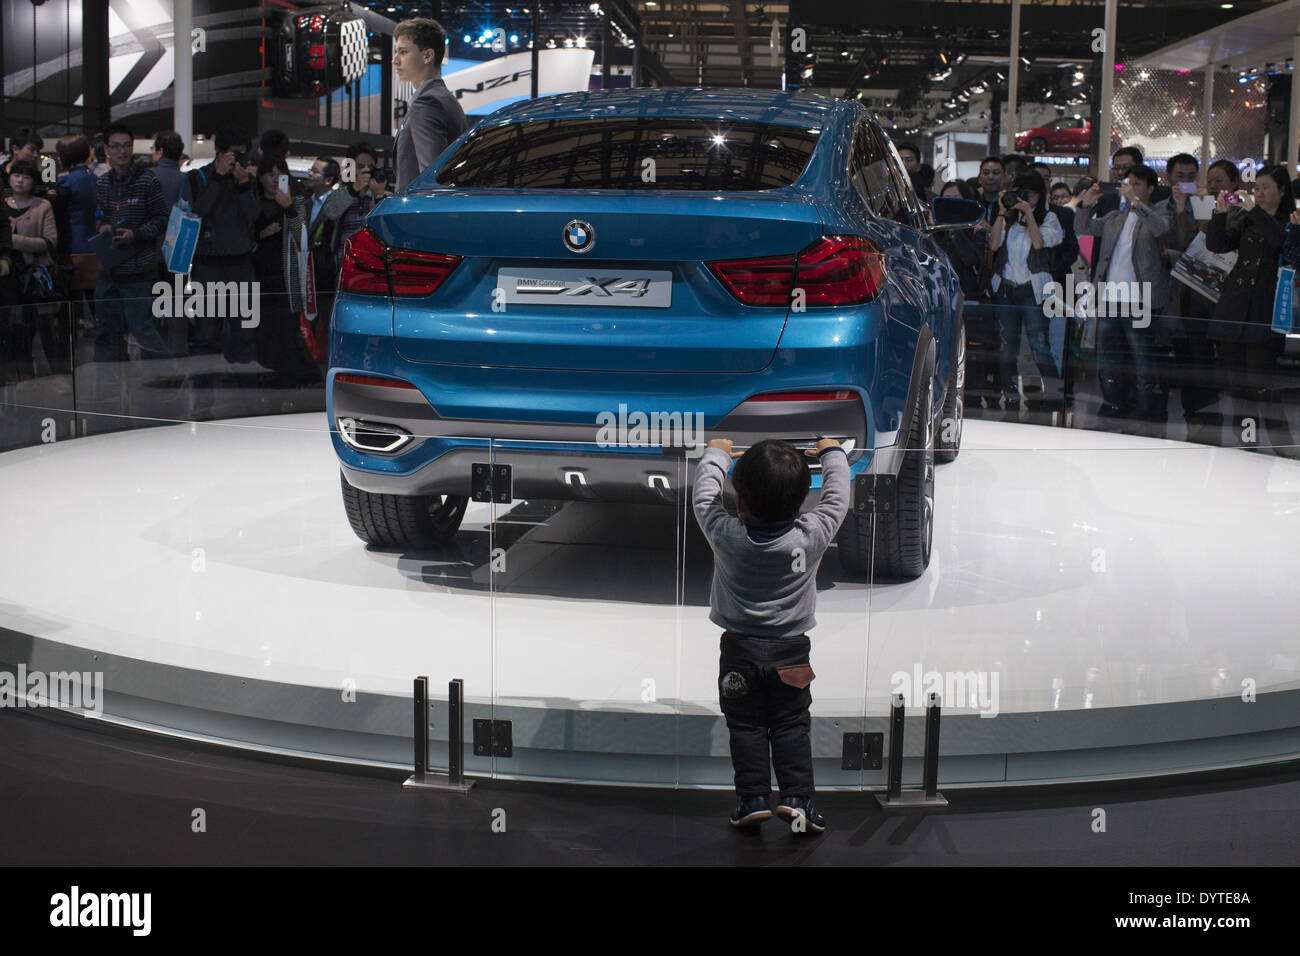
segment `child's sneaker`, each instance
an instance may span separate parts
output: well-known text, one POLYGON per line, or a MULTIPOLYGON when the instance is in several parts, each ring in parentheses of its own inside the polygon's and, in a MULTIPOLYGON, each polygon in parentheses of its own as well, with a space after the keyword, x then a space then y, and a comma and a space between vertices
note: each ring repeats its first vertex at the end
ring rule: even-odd
POLYGON ((815 807, 811 798, 807 797, 796 796, 783 800, 777 808, 776 813, 790 822, 793 830, 806 832, 821 833, 826 829, 826 820, 815 807), (803 819, 802 827, 797 826, 796 821, 803 819))
POLYGON ((743 827, 756 826, 771 818, 772 814, 769 797, 764 795, 742 798, 731 815, 730 822, 734 827, 743 827))

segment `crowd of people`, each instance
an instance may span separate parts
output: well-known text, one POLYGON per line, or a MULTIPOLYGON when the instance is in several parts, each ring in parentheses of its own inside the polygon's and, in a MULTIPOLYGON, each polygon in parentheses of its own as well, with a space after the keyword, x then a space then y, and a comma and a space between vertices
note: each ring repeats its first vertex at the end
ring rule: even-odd
MULTIPOLYGON (((965 297, 968 338, 980 348, 969 351, 968 403, 1020 415, 1022 395, 1031 408, 1062 407, 1044 391, 1027 392, 1018 369, 1023 336, 1044 384, 1080 374, 1065 364, 1091 322, 1100 417, 1121 420, 1129 431, 1168 421, 1170 393, 1177 389, 1188 440, 1271 448, 1294 455, 1282 392, 1285 382, 1278 361, 1286 338, 1271 328, 1280 266, 1300 267, 1300 216, 1294 199, 1299 186, 1280 165, 1263 168, 1246 177, 1231 160, 1212 162, 1202 178, 1199 160, 1185 153, 1169 158, 1162 179, 1135 146, 1124 146, 1112 155, 1109 180, 1082 179, 1071 186, 1053 179, 1052 167, 1020 155, 990 156, 981 161, 978 178, 944 182, 937 195, 981 202, 985 215, 974 228, 941 235, 942 244, 960 279, 965 297), (1172 268, 1195 243, 1226 259, 1218 287, 1175 281, 1172 268), (1090 301, 1065 301, 1064 290, 1088 288, 1097 292, 1090 301), (1223 435, 1225 398, 1236 438, 1223 435)), ((909 143, 897 147, 922 196, 934 175, 925 167, 911 168, 921 152, 909 143)))
POLYGON ((447 34, 437 21, 413 18, 394 30, 394 72, 416 89, 388 157, 364 140, 347 147, 344 166, 333 156, 318 156, 304 180, 295 179, 288 162, 290 138, 271 128, 256 139, 236 127, 216 131, 212 161, 188 170, 183 137, 170 129, 155 134, 150 162, 135 157, 133 130, 115 122, 92 140, 81 134, 63 136, 55 146, 56 166, 43 152, 47 144, 34 129, 16 130, 0 167, 4 201, 0 223, 0 385, 32 379, 37 372, 37 335, 57 389, 68 390, 74 323, 92 343, 95 392, 108 397, 122 389, 119 371, 134 355, 151 362, 152 378, 173 384, 177 394, 188 390, 195 414, 212 411, 212 374, 189 376, 184 357, 221 354, 232 366, 261 365, 280 382, 299 385, 319 383, 326 356, 328 324, 345 244, 379 202, 413 180, 468 126, 464 113, 441 77, 447 34), (185 278, 185 290, 217 283, 258 288, 258 319, 155 309, 157 282, 172 284, 178 274, 163 257, 168 222, 178 204, 200 220, 197 244, 185 278))
POLYGON ((291 384, 319 382, 321 354, 312 352, 323 333, 344 244, 389 192, 395 176, 380 165, 380 151, 366 142, 355 142, 346 152, 355 176, 344 183, 340 163, 329 155, 317 158, 306 181, 295 180, 288 163, 289 140, 280 130, 268 130, 258 141, 236 128, 217 132, 212 161, 186 172, 182 138, 172 130, 155 134, 151 162, 136 161, 133 130, 115 122, 101 136, 106 161, 100 169, 94 144, 83 135, 63 136, 55 145, 58 175, 52 183, 41 156, 46 143, 33 130, 18 130, 10 139, 10 153, 0 171, 5 215, 0 216, 0 384, 28 380, 36 374, 36 336, 53 374, 71 371, 72 322, 78 323, 93 343, 93 361, 104 368, 110 389, 118 380, 110 368, 128 359, 128 336, 163 377, 183 377, 179 358, 220 352, 231 364, 257 363, 291 384), (237 317, 155 315, 153 289, 158 280, 173 283, 162 246, 172 209, 181 200, 202 221, 187 282, 259 283, 259 319, 255 327, 237 317), (303 313, 307 288, 315 289, 315 320, 303 313))

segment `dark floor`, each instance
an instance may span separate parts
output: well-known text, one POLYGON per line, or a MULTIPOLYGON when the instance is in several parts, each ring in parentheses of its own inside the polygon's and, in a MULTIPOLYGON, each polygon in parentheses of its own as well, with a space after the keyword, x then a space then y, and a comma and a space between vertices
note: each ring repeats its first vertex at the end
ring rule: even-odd
POLYGON ((948 792, 949 811, 905 815, 884 814, 869 793, 826 793, 818 799, 831 827, 824 835, 797 837, 775 820, 755 835, 733 832, 726 821, 731 795, 714 791, 636 790, 481 781, 467 796, 403 790, 400 775, 370 775, 262 760, 160 738, 9 710, 0 712, 0 818, 6 822, 0 864, 81 866, 194 865, 756 865, 779 864, 860 865, 1280 866, 1300 864, 1300 829, 1293 824, 1300 801, 1300 763, 1261 770, 1088 787, 948 792), (191 830, 196 808, 206 815, 206 834, 191 830), (1105 810, 1105 832, 1093 832, 1097 809, 1105 810))

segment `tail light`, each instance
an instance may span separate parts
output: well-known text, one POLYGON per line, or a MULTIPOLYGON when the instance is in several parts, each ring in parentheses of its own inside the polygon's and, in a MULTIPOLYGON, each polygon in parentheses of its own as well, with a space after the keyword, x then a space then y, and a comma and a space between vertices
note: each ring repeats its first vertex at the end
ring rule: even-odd
POLYGON ((386 248, 369 229, 362 229, 346 240, 339 282, 339 290, 361 294, 390 295, 386 266, 386 248))
POLYGON ((311 44, 308 50, 308 64, 310 69, 315 70, 325 70, 325 47, 321 44, 311 44))
POLYGON ((884 282, 884 257, 878 247, 865 238, 853 236, 821 237, 797 255, 769 257, 708 263, 709 267, 731 294, 744 304, 758 306, 782 306, 788 304, 796 289, 803 290, 805 304, 809 306, 843 306, 860 304, 872 300, 879 292, 884 282))
POLYGON ((784 402, 827 401, 849 401, 858 400, 858 394, 851 390, 835 390, 833 391, 803 391, 771 393, 752 396, 748 401, 784 402))
POLYGON ((433 293, 461 261, 461 257, 441 255, 401 249, 388 249, 388 268, 389 282, 394 296, 423 297, 433 293))
POLYGON ((796 263, 796 255, 782 256, 708 263, 711 270, 734 297, 744 304, 756 306, 785 306, 789 303, 794 282, 796 263))
POLYGON ((360 294, 405 297, 424 297, 433 293, 461 261, 461 257, 386 247, 368 227, 356 233, 346 242, 339 280, 339 290, 360 294))
POLYGON ((795 287, 804 291, 806 306, 843 306, 865 303, 875 298, 884 283, 884 256, 877 246, 865 238, 853 236, 835 236, 820 238, 800 254, 795 287))
POLYGON ((376 376, 353 373, 340 373, 336 374, 334 381, 340 383, 407 389, 416 389, 415 385, 407 381, 376 376))

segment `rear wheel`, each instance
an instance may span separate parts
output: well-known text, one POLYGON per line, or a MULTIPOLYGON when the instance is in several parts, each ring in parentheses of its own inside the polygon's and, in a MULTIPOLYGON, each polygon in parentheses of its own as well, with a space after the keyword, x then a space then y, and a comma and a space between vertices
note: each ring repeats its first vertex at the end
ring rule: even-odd
POLYGON ((921 390, 911 423, 897 485, 897 510, 892 514, 875 516, 850 511, 837 536, 841 565, 852 573, 866 574, 872 571, 872 525, 875 518, 875 546, 874 573, 883 578, 914 579, 924 572, 930 562, 934 519, 935 434, 933 415, 933 381, 932 377, 921 390))
POLYGON ((938 463, 947 463, 955 460, 959 453, 964 419, 964 393, 966 374, 966 343, 964 323, 957 327, 953 362, 935 443, 935 458, 938 463))
POLYGON ((340 472, 343 501, 350 525, 359 538, 369 544, 385 547, 426 548, 451 541, 462 522, 468 502, 467 497, 444 495, 422 496, 407 496, 366 492, 351 485, 340 472))
POLYGON ((1034 137, 1029 144, 1029 150, 1034 153, 1041 153, 1045 152, 1047 147, 1046 140, 1041 137, 1034 137))

